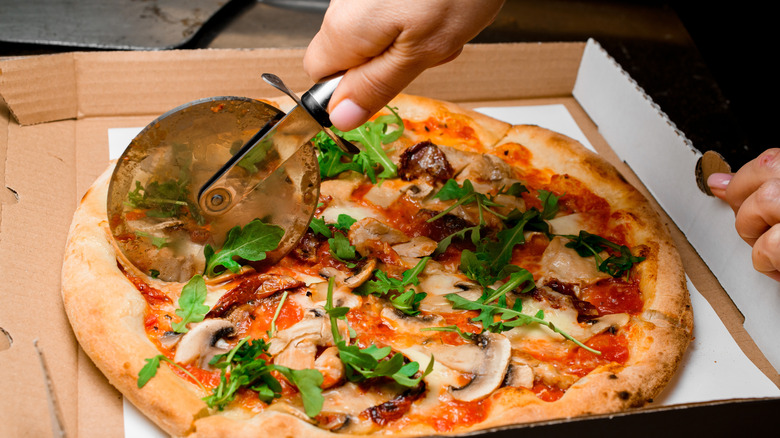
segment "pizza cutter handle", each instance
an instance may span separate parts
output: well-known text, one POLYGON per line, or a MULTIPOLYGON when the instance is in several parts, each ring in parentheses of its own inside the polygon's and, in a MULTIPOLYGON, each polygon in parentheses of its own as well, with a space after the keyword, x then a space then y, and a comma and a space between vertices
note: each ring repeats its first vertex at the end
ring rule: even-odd
POLYGON ((316 84, 303 94, 301 98, 301 103, 312 116, 321 126, 326 127, 332 126, 327 109, 329 103, 333 93, 341 80, 343 76, 340 74, 332 78, 316 84))

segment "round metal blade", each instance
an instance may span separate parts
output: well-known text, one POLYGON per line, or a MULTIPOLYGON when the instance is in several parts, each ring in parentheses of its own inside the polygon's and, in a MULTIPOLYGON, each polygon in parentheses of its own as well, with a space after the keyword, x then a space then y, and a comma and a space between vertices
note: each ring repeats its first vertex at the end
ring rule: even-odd
MULTIPOLYGON (((285 233, 278 248, 268 254, 263 263, 274 263, 292 249, 307 229, 319 199, 319 170, 313 144, 305 145, 282 166, 264 180, 247 196, 223 214, 210 215, 203 212, 198 205, 197 197, 199 189, 216 172, 267 122, 277 117, 280 111, 272 106, 252 99, 235 97, 216 97, 188 103, 161 116, 138 134, 119 159, 110 183, 107 208, 110 228, 117 245, 128 259, 140 270, 167 281, 187 281, 195 274, 203 273, 205 265, 204 247, 209 244, 216 250, 221 249, 229 230, 236 226, 244 226, 256 218, 283 228, 285 233)), ((249 174, 261 163, 242 160, 239 164, 249 174)))

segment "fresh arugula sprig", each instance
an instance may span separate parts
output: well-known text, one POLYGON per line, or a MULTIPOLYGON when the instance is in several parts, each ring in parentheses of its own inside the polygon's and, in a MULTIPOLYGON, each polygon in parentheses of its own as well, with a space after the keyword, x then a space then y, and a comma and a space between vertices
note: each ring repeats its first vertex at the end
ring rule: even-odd
POLYGON ((603 237, 581 230, 578 235, 560 235, 571 240, 565 246, 573 249, 582 257, 586 257, 593 256, 598 270, 606 273, 614 277, 620 277, 630 270, 634 264, 644 261, 646 257, 634 256, 626 245, 619 245, 603 237), (620 255, 611 255, 605 259, 601 258, 600 253, 611 249, 620 255))
POLYGON ((365 149, 356 154, 350 154, 344 151, 323 131, 314 138, 314 143, 318 150, 318 161, 322 178, 328 178, 336 176, 345 171, 350 170, 365 174, 374 183, 379 179, 395 177, 397 173, 397 168, 384 150, 383 145, 388 144, 400 138, 404 129, 402 120, 394 109, 388 107, 392 114, 381 116, 359 127, 347 132, 340 131, 334 128, 334 132, 346 140, 359 142, 364 145, 365 149), (381 173, 376 174, 381 168, 381 173))
POLYGON ((168 238, 155 236, 147 232, 139 231, 135 231, 136 236, 148 238, 152 244, 157 248, 160 249, 164 247, 169 245, 168 238))
POLYGON ((404 271, 400 280, 389 276, 383 271, 379 270, 375 270, 373 274, 374 279, 364 283, 353 291, 359 295, 367 295, 371 294, 383 298, 388 299, 393 307, 408 315, 413 316, 420 313, 419 304, 427 295, 425 292, 417 292, 412 288, 407 289, 407 287, 419 285, 418 275, 423 271, 430 257, 424 257, 411 269, 404 271))
POLYGON ((140 181, 135 181, 135 188, 128 193, 126 204, 132 208, 145 209, 146 216, 159 218, 176 217, 181 215, 181 209, 189 206, 187 198, 189 193, 186 180, 177 180, 173 179, 161 183, 157 181, 148 182, 145 187, 140 181))
POLYGON ((266 224, 259 219, 255 219, 242 228, 238 226, 234 227, 228 232, 226 241, 220 251, 216 252, 210 245, 205 245, 204 252, 206 262, 205 275, 212 277, 217 274, 217 268, 222 267, 235 273, 240 270, 241 264, 235 258, 251 261, 260 261, 266 259, 266 253, 277 248, 284 234, 284 229, 275 225, 266 224))
POLYGON ((271 371, 279 372, 299 389, 306 414, 310 417, 314 417, 321 411, 324 400, 320 386, 324 380, 322 375, 319 371, 311 369, 297 370, 267 362, 268 344, 262 339, 251 340, 247 337, 243 339, 232 349, 227 353, 215 356, 209 363, 220 370, 220 383, 213 390, 212 394, 203 399, 209 407, 221 410, 234 399, 237 391, 242 388, 248 388, 256 392, 263 402, 268 403, 281 396, 282 386, 271 371))
MULTIPOLYGON (((472 301, 454 293, 445 295, 445 298, 451 302, 454 309, 479 311, 479 315, 471 320, 481 324, 485 332, 501 333, 516 327, 533 324, 543 325, 579 346, 595 354, 600 354, 600 352, 589 347, 558 328, 550 321, 544 319, 544 314, 542 309, 532 316, 522 313, 522 299, 516 299, 511 307, 508 306, 506 293, 524 285, 519 293, 524 293, 533 289, 533 278, 530 272, 524 269, 521 271, 512 273, 508 281, 497 289, 485 288, 483 294, 479 299, 472 301)), ((468 336, 461 335, 468 339, 474 335, 468 336)), ((440 329, 450 331, 446 327, 440 329)))
POLYGON ((172 324, 173 330, 178 333, 185 333, 190 330, 185 326, 190 323, 199 322, 203 321, 207 312, 209 311, 209 306, 204 304, 207 297, 207 290, 204 278, 200 275, 194 275, 182 289, 178 302, 179 308, 175 309, 175 314, 181 318, 181 320, 172 324))
POLYGON ((327 224, 324 219, 318 218, 313 218, 309 226, 314 233, 327 237, 331 255, 336 259, 344 263, 350 268, 357 266, 354 262, 360 259, 360 255, 356 251, 355 246, 351 245, 347 237, 341 232, 333 232, 330 227, 340 231, 346 232, 357 220, 346 214, 339 214, 335 224, 327 224))
POLYGON ((208 392, 202 383, 186 369, 161 353, 151 358, 145 359, 146 363, 139 372, 137 380, 137 388, 142 388, 147 384, 149 380, 155 376, 162 361, 167 362, 177 368, 188 376, 198 384, 198 385, 204 392, 208 392))
POLYGON ((325 310, 329 317, 334 343, 338 349, 340 359, 344 365, 346 378, 352 382, 360 382, 370 379, 384 377, 391 378, 397 383, 405 387, 414 387, 419 385, 420 381, 432 371, 434 361, 432 357, 425 371, 419 377, 414 377, 418 372, 420 368, 417 362, 404 363, 404 356, 399 353, 390 356, 392 349, 388 347, 379 348, 375 344, 362 349, 356 344, 348 345, 341 335, 338 329, 338 319, 345 319, 349 308, 345 307, 333 307, 332 294, 333 296, 334 281, 332 277, 329 279, 325 310))

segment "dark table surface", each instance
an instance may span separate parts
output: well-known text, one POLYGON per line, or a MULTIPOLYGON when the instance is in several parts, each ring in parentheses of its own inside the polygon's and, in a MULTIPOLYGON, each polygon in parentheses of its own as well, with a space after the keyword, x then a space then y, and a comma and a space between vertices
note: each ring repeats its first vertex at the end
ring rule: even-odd
MULTIPOLYGON (((721 153, 735 169, 768 147, 779 146, 770 128, 774 125, 773 105, 779 93, 773 85, 773 71, 768 66, 766 50, 775 39, 771 14, 749 1, 740 2, 740 6, 708 4, 706 10, 684 1, 647 1, 508 0, 495 22, 473 41, 479 43, 538 41, 582 41, 595 38, 646 91, 700 151, 713 150, 721 153)), ((80 50, 123 49, 131 36, 153 49, 201 48, 305 47, 320 25, 328 0, 245 0, 217 1, 151 0, 138 9, 129 3, 122 3, 125 10, 107 7, 87 8, 67 19, 52 20, 46 10, 53 4, 62 4, 56 0, 30 0, 39 3, 34 9, 11 8, 19 3, 14 0, 0 0, 0 21, 30 21, 23 29, 36 30, 35 38, 19 39, 23 32, 0 31, 0 57, 80 50), (124 36, 106 17, 121 12, 127 15, 122 20, 131 22, 124 36), (143 41, 143 32, 161 35, 160 40, 143 41), (90 26, 79 26, 79 19, 90 26)))

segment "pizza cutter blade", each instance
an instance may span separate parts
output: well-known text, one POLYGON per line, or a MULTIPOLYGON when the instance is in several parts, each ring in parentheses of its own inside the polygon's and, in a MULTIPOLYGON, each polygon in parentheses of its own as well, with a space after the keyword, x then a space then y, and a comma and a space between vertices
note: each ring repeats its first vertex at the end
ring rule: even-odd
MULTIPOLYGON (((256 100, 239 97, 216 97, 191 102, 167 112, 144 128, 133 140, 118 161, 109 185, 107 208, 110 229, 118 248, 131 263, 147 274, 164 280, 185 282, 205 269, 204 246, 220 249, 227 238, 228 231, 237 226, 244 226, 255 219, 280 226, 285 232, 277 249, 268 253, 262 263, 274 263, 292 249, 307 229, 319 199, 319 169, 314 147, 310 141, 322 128, 321 124, 299 106, 285 114, 272 106, 256 100), (288 136, 291 117, 297 130, 288 136)), ((320 112, 325 109, 337 79, 316 99, 320 112)))

